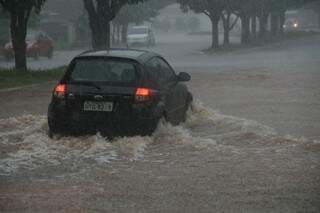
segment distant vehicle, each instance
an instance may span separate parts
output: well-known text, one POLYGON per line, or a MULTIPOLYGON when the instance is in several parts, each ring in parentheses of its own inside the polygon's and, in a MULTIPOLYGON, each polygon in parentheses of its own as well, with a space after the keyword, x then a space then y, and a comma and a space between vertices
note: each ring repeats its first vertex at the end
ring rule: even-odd
POLYGON ((288 31, 293 30, 297 30, 302 28, 302 24, 301 17, 298 11, 296 10, 286 11, 286 18, 283 28, 288 31))
POLYGON ((96 51, 86 52, 74 58, 68 67, 66 72, 54 89, 51 103, 48 108, 48 113, 49 135, 51 137, 55 134, 94 134, 98 132, 105 136, 111 136, 150 135, 155 129, 160 119, 163 118, 175 125, 185 120, 186 116, 186 112, 192 101, 192 96, 187 87, 183 82, 189 81, 191 77, 189 74, 182 72, 177 75, 173 69, 163 57, 152 52, 138 50, 116 49, 111 49, 104 51, 96 51))
POLYGON ((292 20, 287 20, 284 25, 284 29, 289 30, 297 30, 301 28, 301 25, 299 21, 298 20, 290 19, 292 20))
MULTIPOLYGON (((41 56, 52 58, 53 54, 53 42, 52 40, 46 33, 42 32, 31 32, 27 34, 26 39, 26 53, 27 57, 34 57, 32 58, 37 59, 41 56)), ((14 52, 12 42, 8 42, 5 46, 3 51, 4 55, 7 60, 10 60, 14 58, 14 52)))
POLYGON ((156 43, 154 34, 152 30, 147 26, 135 26, 131 28, 130 28, 128 32, 127 39, 127 43, 129 46, 136 45, 154 46, 156 43))

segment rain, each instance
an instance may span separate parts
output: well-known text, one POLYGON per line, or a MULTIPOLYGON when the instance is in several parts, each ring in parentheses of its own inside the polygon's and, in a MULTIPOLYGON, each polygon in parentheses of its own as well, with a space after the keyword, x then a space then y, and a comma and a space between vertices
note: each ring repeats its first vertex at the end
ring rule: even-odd
MULTIPOLYGON (((54 0, 21 2, 8 0, 0 0, 0 212, 320 212, 320 184, 320 2, 316 0, 299 1, 295 0, 236 0, 164 0, 123 1, 105 0, 54 0), (152 67, 143 59, 148 57, 162 59, 175 73, 175 83, 163 90, 149 82, 132 84, 120 79, 123 74, 115 80, 98 81, 94 66, 99 67, 98 61, 92 64, 91 70, 81 68, 77 77, 97 78, 93 82, 75 82, 76 61, 96 57, 110 57, 105 61, 124 66, 123 73, 133 64, 138 79, 144 69, 152 75, 152 67), (56 103, 66 104, 73 98, 82 94, 80 114, 90 116, 84 122, 91 131, 76 126, 80 121, 65 126, 61 125, 62 132, 53 131, 51 107, 56 103), (153 116, 161 110, 161 117, 157 116, 154 130, 151 122, 144 125, 131 114, 125 114, 125 121, 111 115, 122 107, 135 109, 143 106, 147 109, 156 106, 153 116), (141 133, 107 135, 115 128, 136 130, 141 133), (13 21, 19 6, 25 10, 23 17, 27 22, 13 21), (185 105, 179 111, 169 114, 171 105, 180 101, 185 105), (100 103, 111 103, 108 109, 93 105, 87 109, 82 105, 100 103), (150 97, 137 98, 139 89, 145 90, 150 97), (56 87, 60 85, 64 86, 62 97, 56 87), (179 118, 180 111, 184 114, 178 123, 173 117, 179 118), (123 100, 119 101, 119 94, 124 91, 123 100), (185 96, 183 91, 192 95, 181 101, 185 96), (95 98, 82 101, 90 95, 95 98)), ((63 120, 78 118, 78 114, 73 111, 64 115, 63 120)), ((120 72, 121 66, 105 64, 109 71, 120 72)), ((142 109, 141 117, 149 117, 148 111, 142 109)), ((72 102, 71 106, 78 110, 78 106, 72 102)))

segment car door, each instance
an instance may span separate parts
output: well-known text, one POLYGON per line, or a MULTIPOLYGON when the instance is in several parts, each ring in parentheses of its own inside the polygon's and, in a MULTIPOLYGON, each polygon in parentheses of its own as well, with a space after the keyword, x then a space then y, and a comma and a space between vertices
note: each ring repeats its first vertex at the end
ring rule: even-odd
POLYGON ((180 118, 182 117, 185 109, 186 101, 186 86, 183 84, 177 81, 177 77, 174 71, 167 61, 161 57, 157 57, 157 59, 160 65, 161 69, 161 73, 163 73, 163 84, 165 88, 166 94, 166 105, 167 115, 170 121, 175 124, 178 124, 181 120, 180 118))

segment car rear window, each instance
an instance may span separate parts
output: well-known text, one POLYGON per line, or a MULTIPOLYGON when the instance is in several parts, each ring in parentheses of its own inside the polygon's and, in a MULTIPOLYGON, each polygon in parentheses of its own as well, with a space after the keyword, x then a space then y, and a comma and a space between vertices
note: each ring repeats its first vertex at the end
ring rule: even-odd
POLYGON ((71 81, 79 82, 84 81, 102 82, 123 83, 132 83, 136 82, 136 71, 135 64, 129 61, 117 60, 101 58, 85 58, 81 59, 76 59, 73 66, 69 79, 71 81))

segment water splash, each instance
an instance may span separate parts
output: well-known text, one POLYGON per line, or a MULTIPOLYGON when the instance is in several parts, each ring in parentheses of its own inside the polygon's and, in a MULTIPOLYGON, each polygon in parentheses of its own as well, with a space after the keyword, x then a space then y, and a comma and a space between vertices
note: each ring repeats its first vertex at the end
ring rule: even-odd
POLYGON ((125 159, 131 161, 136 161, 142 159, 147 152, 148 146, 156 145, 160 144, 164 146, 175 144, 190 146, 197 148, 205 148, 228 149, 235 153, 240 153, 240 150, 247 147, 254 147, 257 149, 266 149, 278 144, 291 145, 306 143, 308 140, 304 138, 294 138, 290 136, 280 137, 274 129, 250 120, 242 119, 230 116, 224 115, 205 106, 199 101, 195 101, 187 114, 187 118, 186 122, 178 126, 173 126, 167 122, 161 121, 153 135, 149 137, 129 137, 117 138, 111 141, 103 137, 99 134, 91 136, 73 137, 64 137, 57 139, 51 139, 47 136, 48 128, 46 117, 38 115, 28 115, 0 120, 0 174, 9 174, 14 173, 22 169, 32 170, 46 165, 59 166, 66 164, 74 168, 87 166, 90 167, 93 163, 99 165, 107 164, 118 159, 125 159))

